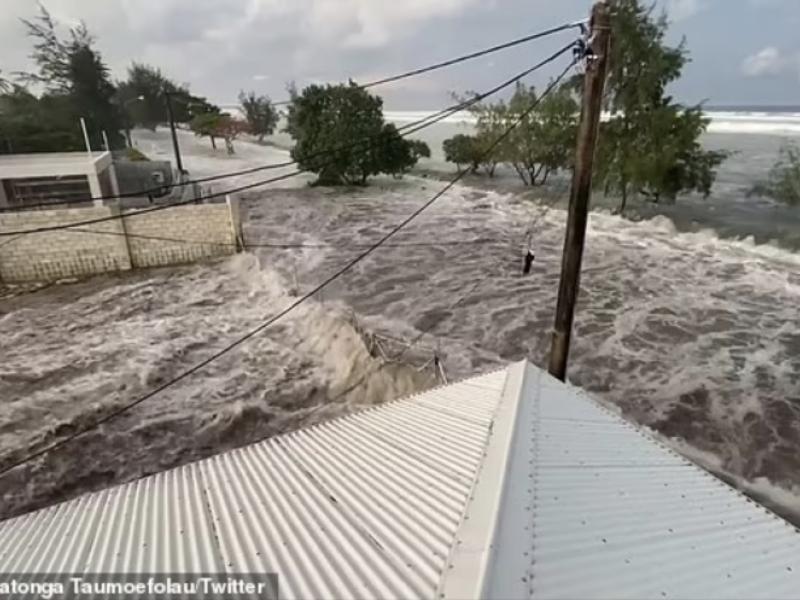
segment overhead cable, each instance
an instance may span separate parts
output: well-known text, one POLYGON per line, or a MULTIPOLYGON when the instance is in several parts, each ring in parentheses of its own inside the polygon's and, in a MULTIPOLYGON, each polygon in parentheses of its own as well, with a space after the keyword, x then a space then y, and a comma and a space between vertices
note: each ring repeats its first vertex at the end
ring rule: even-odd
MULTIPOLYGON (((0 472, 0 476, 28 462, 59 448, 75 439, 123 414, 191 376, 256 336, 311 299, 347 273, 383 246, 407 227, 464 178, 470 169, 465 167, 437 193, 363 252, 335 272, 321 283, 270 318, 212 355, 133 401, 117 408, 88 426, 46 446, 33 453, 6 466, 0 472)), ((522 112, 504 132, 481 154, 481 159, 489 156, 536 108, 541 101, 558 85, 575 63, 573 61, 526 110, 522 112)))

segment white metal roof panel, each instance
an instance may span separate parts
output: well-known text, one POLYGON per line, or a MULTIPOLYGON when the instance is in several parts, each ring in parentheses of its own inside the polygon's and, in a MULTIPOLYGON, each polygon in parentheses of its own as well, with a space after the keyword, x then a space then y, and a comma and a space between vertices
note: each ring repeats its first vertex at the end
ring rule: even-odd
POLYGON ((428 598, 435 593, 492 430, 492 419, 507 379, 503 371, 385 405, 88 496, 0 524, 0 572, 25 572, 278 573, 281 598, 428 598))
MULTIPOLYGON (((530 366, 514 365, 509 376, 519 378, 522 402, 518 409, 494 532, 484 532, 484 548, 488 553, 483 573, 465 567, 478 547, 465 552, 459 543, 471 532, 460 530, 443 587, 446 598, 483 597, 496 598, 709 599, 800 598, 800 532, 662 445, 577 391, 530 366)), ((479 489, 466 512, 468 519, 483 513, 479 489)))

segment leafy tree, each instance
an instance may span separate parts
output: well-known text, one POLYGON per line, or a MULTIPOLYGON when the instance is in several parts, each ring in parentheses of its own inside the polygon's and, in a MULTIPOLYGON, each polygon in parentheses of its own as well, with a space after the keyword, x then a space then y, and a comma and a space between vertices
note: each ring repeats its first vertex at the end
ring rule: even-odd
POLYGON ((786 144, 781 147, 778 161, 770 171, 767 180, 756 185, 751 192, 751 194, 766 196, 787 204, 791 206, 800 206, 800 148, 794 144, 786 144))
POLYGON ((317 173, 320 185, 364 185, 370 176, 380 173, 399 174, 409 169, 416 161, 414 146, 402 138, 394 127, 385 125, 382 112, 383 101, 351 82, 346 85, 311 85, 299 93, 292 89, 292 101, 289 107, 286 130, 296 142, 292 155, 302 169, 317 173))
POLYGON ((535 89, 519 83, 511 99, 491 104, 478 103, 470 109, 477 118, 476 135, 454 139, 455 145, 450 150, 457 151, 462 163, 470 164, 474 172, 481 166, 492 177, 499 162, 507 163, 515 170, 525 185, 540 185, 545 183, 551 174, 561 169, 571 168, 577 127, 578 105, 571 87, 567 85, 560 86, 541 99, 535 89), (497 143, 513 124, 514 128, 501 143, 497 143))
POLYGON ((519 84, 506 109, 501 103, 498 109, 505 121, 504 128, 509 127, 528 111, 526 115, 514 129, 500 148, 500 157, 514 168, 523 182, 531 186, 545 184, 551 172, 570 167, 574 150, 577 125, 578 105, 570 89, 566 86, 560 86, 543 98, 539 98, 534 88, 519 84), (536 106, 534 110, 530 112, 530 106, 536 106))
POLYGON ((426 142, 419 140, 410 140, 408 141, 412 155, 417 161, 422 158, 431 158, 431 152, 430 148, 426 142))
POLYGON ((98 52, 94 48, 94 39, 83 23, 70 29, 68 38, 60 38, 54 20, 45 8, 40 5, 40 15, 32 20, 23 20, 29 35, 34 41, 34 49, 31 56, 39 71, 26 74, 25 79, 45 86, 46 94, 69 98, 73 106, 73 128, 79 117, 85 117, 94 148, 102 145, 102 131, 106 131, 112 146, 118 148, 124 145, 120 131, 123 125, 120 110, 114 103, 115 88, 110 80, 109 71, 98 52))
POLYGON ((250 133, 249 124, 245 121, 235 119, 225 113, 218 117, 216 124, 216 131, 218 135, 224 139, 229 156, 235 154, 234 141, 241 135, 245 133, 250 133))
POLYGON ((70 97, 64 94, 48 94, 39 99, 21 86, 17 86, 11 93, 0 96, 0 152, 21 153, 82 150, 84 146, 84 140, 75 115, 73 103, 70 97))
POLYGON ((385 124, 380 139, 373 149, 376 154, 375 160, 377 164, 381 165, 381 171, 399 177, 411 170, 422 157, 430 158, 430 149, 426 143, 418 140, 408 141, 401 136, 394 124, 385 124))
POLYGON ((470 172, 477 173, 481 163, 481 149, 477 137, 463 134, 458 134, 444 141, 443 148, 446 160, 456 164, 458 169, 462 170, 462 165, 470 167, 470 172))
POLYGON ((196 115, 189 126, 195 134, 200 137, 209 137, 213 147, 216 151, 216 138, 221 138, 225 141, 227 153, 231 155, 235 154, 234 141, 243 133, 249 132, 249 128, 246 122, 240 120, 234 119, 229 115, 225 113, 208 112, 196 115))
POLYGON ((251 133, 257 136, 260 142, 264 137, 273 134, 279 120, 279 114, 273 105, 269 97, 265 96, 258 96, 253 92, 246 93, 242 91, 239 96, 240 103, 251 133))
POLYGON ((217 150, 216 139, 219 135, 220 119, 222 118, 221 114, 212 112, 205 112, 196 115, 192 120, 190 124, 190 129, 199 137, 209 137, 213 149, 217 150))
POLYGON ((168 123, 167 94, 171 97, 175 120, 179 123, 189 123, 197 114, 208 113, 220 113, 219 108, 210 103, 204 98, 192 95, 187 86, 178 84, 166 77, 159 68, 134 62, 128 67, 127 80, 118 83, 118 103, 123 106, 128 119, 132 125, 144 127, 153 130, 160 124, 168 123))
POLYGON ((613 40, 606 103, 614 117, 603 125, 594 182, 608 193, 619 193, 621 197, 620 212, 624 212, 629 196, 639 193, 656 202, 665 199, 672 201, 682 192, 699 191, 708 195, 716 176, 715 170, 728 154, 704 151, 698 141, 708 124, 699 106, 687 108, 676 103, 666 93, 667 86, 678 78, 689 58, 683 41, 674 48, 665 44, 668 22, 666 16, 654 17, 654 6, 644 7, 640 0, 617 0, 612 7, 613 40))

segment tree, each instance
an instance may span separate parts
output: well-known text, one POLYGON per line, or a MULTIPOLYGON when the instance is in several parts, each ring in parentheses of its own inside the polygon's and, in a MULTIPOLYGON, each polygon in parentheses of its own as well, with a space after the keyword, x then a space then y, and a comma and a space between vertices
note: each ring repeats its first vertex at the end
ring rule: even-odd
POLYGON ((84 149, 84 142, 81 131, 76 119, 72 100, 66 94, 48 94, 39 99, 22 86, 16 86, 12 92, 0 96, 0 152, 17 153, 26 153, 56 151, 75 151, 84 149))
POLYGON ((168 122, 167 101, 167 93, 171 97, 175 119, 179 123, 189 123, 198 114, 220 112, 219 108, 210 103, 204 98, 192 95, 187 85, 179 85, 164 75, 160 69, 144 64, 133 62, 128 69, 127 80, 118 83, 118 103, 122 106, 130 124, 154 130, 159 125, 168 122))
POLYGON ((193 132, 199 137, 209 137, 211 141, 212 146, 216 151, 216 138, 222 138, 225 142, 227 151, 229 155, 235 154, 234 142, 241 134, 249 132, 248 124, 241 120, 234 119, 229 115, 225 113, 207 112, 195 116, 190 125, 193 132))
POLYGON ((401 136, 394 124, 385 124, 380 139, 373 149, 377 154, 375 160, 377 164, 381 165, 381 171, 388 173, 398 178, 412 169, 421 157, 430 157, 430 149, 426 143, 418 140, 408 141, 401 136))
POLYGON ((787 204, 791 206, 800 206, 800 148, 796 145, 787 143, 781 147, 778 161, 770 171, 767 180, 758 184, 752 189, 750 194, 766 196, 787 204))
POLYGON ((46 9, 40 5, 40 15, 32 20, 23 20, 29 35, 34 41, 34 49, 31 56, 37 67, 37 72, 24 74, 24 80, 45 86, 45 96, 58 97, 60 102, 67 98, 72 105, 72 122, 68 129, 72 131, 80 117, 85 117, 94 148, 102 145, 102 132, 106 131, 113 147, 122 147, 124 142, 120 132, 123 124, 120 111, 113 101, 115 89, 109 78, 109 72, 99 53, 94 48, 94 39, 83 23, 70 29, 68 38, 60 38, 56 28, 56 24, 46 9))
POLYGON ((408 143, 409 143, 412 155, 417 161, 422 158, 426 158, 427 159, 431 158, 431 152, 430 148, 426 142, 419 140, 409 140, 408 143))
POLYGON ((614 117, 602 126, 600 148, 597 155, 595 183, 609 193, 619 193, 621 197, 619 211, 624 212, 630 194, 641 194, 656 202, 665 198, 673 201, 681 192, 698 191, 708 195, 716 176, 715 170, 728 154, 704 151, 698 141, 707 128, 708 120, 703 118, 701 105, 687 108, 674 102, 665 92, 668 85, 679 78, 688 58, 684 41, 675 47, 666 46, 665 39, 668 26, 667 16, 653 17, 654 7, 644 7, 639 0, 617 0, 612 9, 613 44, 607 89, 606 106, 614 117))
POLYGON ((477 120, 475 136, 456 136, 450 149, 457 152, 461 162, 469 164, 475 173, 481 165, 489 176, 493 176, 498 162, 507 163, 515 170, 525 185, 543 185, 553 172, 571 167, 577 128, 578 105, 572 87, 563 84, 541 99, 533 87, 518 84, 512 97, 508 103, 502 100, 492 104, 477 103, 470 108, 477 120), (504 135, 512 127, 510 134, 504 135))
POLYGON ((219 137, 219 130, 221 114, 212 112, 206 112, 195 115, 190 124, 190 129, 199 137, 209 137, 211 142, 212 148, 216 151, 216 137, 219 137))
POLYGON ((446 160, 456 164, 460 172, 462 165, 469 167, 471 173, 476 173, 480 167, 481 159, 480 145, 476 136, 471 136, 463 134, 458 134, 444 141, 443 148, 446 160))
POLYGON ((528 87, 519 83, 506 109, 502 104, 497 109, 503 117, 504 129, 519 121, 500 149, 500 157, 515 169, 523 183, 531 186, 544 184, 553 172, 570 167, 574 150, 577 127, 578 105, 570 88, 564 85, 558 87, 545 96, 540 98, 533 87, 528 87))
POLYGON ((224 139, 226 145, 227 153, 231 155, 235 154, 234 141, 241 135, 245 133, 250 133, 249 124, 245 121, 235 119, 226 114, 221 114, 216 121, 216 133, 224 139))
POLYGON ((299 93, 292 89, 292 99, 288 112, 286 131, 296 140, 291 155, 303 170, 318 173, 317 185, 365 185, 369 177, 381 173, 398 174, 412 167, 417 158, 412 145, 401 137, 395 128, 384 123, 381 100, 351 82, 345 85, 311 85, 299 93))
POLYGON ((279 120, 279 114, 273 105, 269 97, 265 96, 257 96, 253 91, 246 94, 243 90, 238 97, 240 103, 251 133, 256 136, 260 142, 263 141, 264 137, 273 134, 279 120))

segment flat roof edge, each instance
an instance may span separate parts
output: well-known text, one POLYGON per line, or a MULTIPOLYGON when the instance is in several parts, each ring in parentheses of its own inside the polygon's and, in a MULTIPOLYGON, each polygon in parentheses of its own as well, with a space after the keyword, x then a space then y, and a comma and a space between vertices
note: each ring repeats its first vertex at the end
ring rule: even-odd
POLYGON ((502 396, 491 426, 491 433, 485 449, 483 462, 477 475, 460 525, 456 533, 446 567, 437 594, 437 598, 449 599, 476 598, 485 597, 489 583, 487 579, 497 552, 495 541, 502 506, 514 492, 508 489, 509 472, 513 470, 511 449, 525 419, 520 419, 520 412, 525 408, 521 400, 526 397, 526 388, 531 385, 538 387, 540 372, 525 361, 511 365, 508 369, 502 396))

